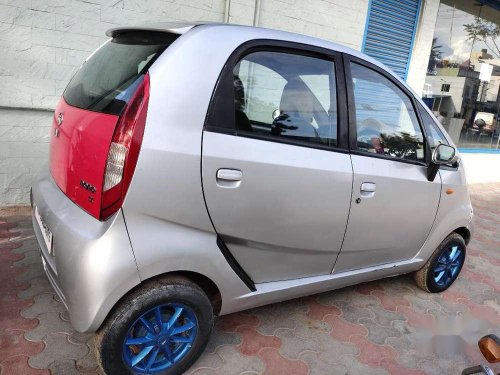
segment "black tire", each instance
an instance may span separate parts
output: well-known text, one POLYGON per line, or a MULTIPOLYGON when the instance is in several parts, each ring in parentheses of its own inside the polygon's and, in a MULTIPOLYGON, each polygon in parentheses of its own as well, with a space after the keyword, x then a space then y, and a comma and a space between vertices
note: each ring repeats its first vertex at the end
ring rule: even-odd
POLYGON ((414 278, 417 285, 426 292, 435 293, 443 292, 451 286, 459 275, 465 261, 466 251, 466 245, 463 237, 456 233, 452 233, 441 243, 434 253, 421 269, 414 273, 414 278), (434 271, 437 264, 438 260, 451 246, 458 246, 463 253, 463 259, 456 273, 446 285, 439 285, 434 278, 434 271))
POLYGON ((118 375, 133 374, 132 370, 128 367, 123 358, 123 343, 130 327, 143 313, 163 304, 170 303, 180 303, 192 308, 198 322, 198 330, 191 348, 187 354, 177 363, 162 372, 155 373, 165 375, 182 374, 199 358, 206 346, 212 330, 214 318, 211 302, 201 288, 189 280, 181 277, 173 277, 162 280, 151 281, 134 291, 118 304, 97 333, 95 343, 95 350, 98 363, 106 375, 118 375))

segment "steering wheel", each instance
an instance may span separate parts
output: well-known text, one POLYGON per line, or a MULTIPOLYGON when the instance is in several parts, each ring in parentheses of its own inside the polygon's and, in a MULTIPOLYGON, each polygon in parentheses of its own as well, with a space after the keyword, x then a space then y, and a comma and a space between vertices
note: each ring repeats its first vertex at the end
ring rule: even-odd
POLYGON ((417 158, 417 148, 413 144, 406 142, 397 146, 393 146, 388 149, 388 155, 399 158, 405 159, 416 160, 417 158))

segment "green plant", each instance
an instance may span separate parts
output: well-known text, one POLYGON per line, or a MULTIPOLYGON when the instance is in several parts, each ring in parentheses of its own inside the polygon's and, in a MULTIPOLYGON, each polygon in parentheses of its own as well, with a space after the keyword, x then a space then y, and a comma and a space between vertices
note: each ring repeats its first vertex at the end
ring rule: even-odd
POLYGON ((483 42, 494 55, 498 58, 500 58, 500 25, 484 20, 479 17, 475 17, 474 22, 469 24, 465 24, 464 29, 468 35, 468 40, 477 41, 483 42))

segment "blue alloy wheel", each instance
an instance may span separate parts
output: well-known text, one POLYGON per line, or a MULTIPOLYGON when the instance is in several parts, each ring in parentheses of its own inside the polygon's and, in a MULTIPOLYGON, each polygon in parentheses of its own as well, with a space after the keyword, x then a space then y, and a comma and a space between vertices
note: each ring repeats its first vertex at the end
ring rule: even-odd
POLYGON ((445 249, 439 257, 434 268, 433 273, 434 280, 439 287, 447 287, 452 283, 461 267, 464 261, 464 252, 458 247, 460 246, 454 244, 445 249))
POLYGON ((154 308, 144 313, 132 324, 125 337, 123 344, 123 359, 126 364, 134 373, 147 374, 154 374, 166 370, 181 361, 191 349, 198 331, 198 323, 194 311, 189 307, 181 303, 169 303, 154 308))

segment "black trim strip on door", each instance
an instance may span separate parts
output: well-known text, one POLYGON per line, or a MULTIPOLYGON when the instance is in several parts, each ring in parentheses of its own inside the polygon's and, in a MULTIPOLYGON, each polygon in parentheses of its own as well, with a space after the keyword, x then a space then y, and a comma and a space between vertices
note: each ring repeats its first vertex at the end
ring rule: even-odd
POLYGON ((233 256, 222 239, 218 234, 217 237, 217 245, 222 253, 226 260, 233 270, 240 278, 251 291, 255 292, 256 288, 254 283, 247 273, 244 270, 233 256))

